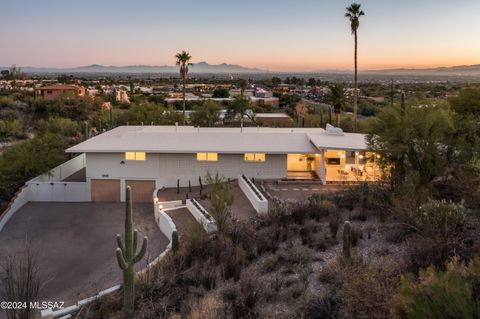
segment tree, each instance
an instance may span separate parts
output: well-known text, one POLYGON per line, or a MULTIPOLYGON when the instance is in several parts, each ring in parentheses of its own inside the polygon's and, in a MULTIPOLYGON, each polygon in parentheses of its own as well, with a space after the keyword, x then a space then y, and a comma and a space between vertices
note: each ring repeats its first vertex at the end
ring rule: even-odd
POLYGON ((315 86, 317 82, 316 82, 315 78, 309 78, 307 84, 307 85, 311 87, 315 86))
POLYGON ((211 191, 209 195, 211 209, 210 211, 220 231, 222 231, 231 218, 232 213, 231 209, 234 199, 234 195, 230 185, 226 183, 224 178, 217 173, 213 177, 208 171, 207 173, 206 180, 208 185, 211 187, 211 191))
POLYGON ((241 92, 241 96, 245 95, 244 94, 244 92, 248 84, 247 80, 243 79, 239 79, 237 85, 240 88, 241 92))
POLYGON ((241 126, 243 129, 243 120, 246 115, 250 120, 254 121, 253 117, 249 114, 248 110, 250 109, 250 102, 249 98, 241 95, 236 97, 235 98, 231 103, 230 102, 227 108, 227 118, 232 119, 233 119, 238 115, 240 116, 241 126))
POLYGON ((345 90, 343 86, 339 84, 335 84, 330 87, 330 92, 326 97, 326 101, 332 105, 333 107, 334 112, 336 120, 336 126, 340 128, 340 115, 341 111, 344 106, 346 99, 345 90))
POLYGON ((0 156, 0 201, 8 201, 18 189, 22 185, 28 180, 34 177, 47 172, 51 169, 60 164, 65 160, 65 154, 66 144, 62 136, 48 132, 44 134, 39 134, 30 140, 20 142, 6 149, 0 156))
POLYGON ((361 9, 361 5, 357 3, 352 3, 346 10, 345 16, 349 19, 351 27, 351 31, 354 36, 354 94, 353 98, 354 118, 354 130, 357 131, 357 114, 358 92, 357 69, 357 46, 358 42, 357 33, 359 26, 359 18, 365 14, 361 9))
POLYGON ((452 151, 449 141, 454 132, 452 114, 448 105, 430 105, 402 107, 396 105, 380 111, 377 116, 370 121, 368 127, 367 143, 370 149, 381 157, 377 159, 388 175, 393 188, 401 188, 408 193, 424 200, 433 190, 432 183, 436 178, 444 175, 447 165, 451 162, 450 158, 452 151))
POLYGON ((227 88, 221 87, 216 87, 214 91, 213 92, 212 98, 228 98, 229 96, 229 90, 227 88))
POLYGON ((401 277, 401 282, 397 292, 392 298, 391 307, 393 318, 436 318, 440 319, 465 318, 478 318, 479 314, 480 304, 478 297, 478 289, 480 265, 480 257, 476 256, 467 263, 462 263, 458 257, 453 257, 446 265, 446 271, 438 271, 432 266, 419 271, 418 277, 411 273, 401 277))
POLYGON ((194 107, 194 111, 191 115, 190 120, 190 124, 196 126, 209 127, 213 127, 220 119, 219 112, 221 108, 217 102, 211 100, 207 100, 201 104, 194 107))
POLYGON ((185 122, 186 116, 185 118, 186 103, 185 96, 186 78, 188 74, 188 68, 190 65, 194 65, 189 61, 193 58, 192 57, 189 53, 189 52, 183 50, 182 52, 175 55, 176 61, 176 65, 181 67, 180 68, 180 74, 182 78, 183 84, 182 96, 183 98, 183 122, 185 126, 185 122))
POLYGON ((480 88, 468 87, 461 90, 458 96, 448 99, 454 113, 454 119, 456 128, 456 132, 455 136, 457 140, 458 150, 461 151, 462 162, 471 160, 479 157, 480 149, 480 127, 479 123, 480 109, 480 88))
POLYGON ((272 77, 271 81, 274 86, 281 84, 282 80, 278 77, 274 76, 275 77, 272 77))

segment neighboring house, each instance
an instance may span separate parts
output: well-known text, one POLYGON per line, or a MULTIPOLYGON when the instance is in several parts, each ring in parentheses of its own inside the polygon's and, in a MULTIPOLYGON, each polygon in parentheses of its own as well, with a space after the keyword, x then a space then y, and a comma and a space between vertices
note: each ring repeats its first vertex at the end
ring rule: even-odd
POLYGON ((117 102, 129 104, 130 102, 130 101, 127 90, 122 88, 118 88, 120 89, 115 89, 115 98, 117 102))
POLYGON ((86 89, 82 86, 70 85, 60 84, 56 84, 52 85, 36 88, 35 91, 37 96, 41 96, 48 100, 53 100, 65 95, 85 96, 86 89))
POLYGON ((291 125, 292 121, 291 117, 284 113, 255 113, 254 118, 256 123, 274 127, 277 126, 282 126, 291 125))
POLYGON ((85 186, 92 201, 123 201, 126 185, 132 186, 135 201, 151 202, 153 190, 160 187, 176 187, 178 183, 181 187, 199 185, 199 179, 203 179, 208 172, 233 179, 242 174, 254 179, 296 179, 317 180, 322 183, 341 181, 376 180, 379 176, 374 162, 376 157, 367 151, 366 143, 364 134, 343 133, 340 129, 329 126, 326 130, 318 128, 264 128, 260 127, 228 128, 197 128, 190 126, 122 126, 98 135, 68 149, 68 153, 85 154, 85 186))
MULTIPOLYGON (((263 106, 268 105, 276 107, 279 105, 279 99, 276 97, 266 98, 252 97, 248 97, 250 102, 254 106, 263 106)), ((186 101, 188 102, 208 100, 212 100, 221 103, 225 105, 235 100, 231 97, 227 98, 213 98, 194 96, 186 96, 186 101)), ((181 98, 165 98, 165 104, 168 105, 173 104, 177 102, 181 102, 184 100, 181 98)))
POLYGON ((262 98, 272 98, 273 96, 273 92, 268 90, 266 90, 262 88, 257 88, 255 92, 255 97, 262 98))

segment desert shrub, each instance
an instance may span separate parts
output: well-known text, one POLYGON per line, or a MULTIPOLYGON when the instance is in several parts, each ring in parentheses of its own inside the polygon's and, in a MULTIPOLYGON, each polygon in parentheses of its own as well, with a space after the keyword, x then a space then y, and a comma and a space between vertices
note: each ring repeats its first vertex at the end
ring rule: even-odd
POLYGON ((189 255, 193 256, 202 254, 203 250, 207 237, 205 232, 200 224, 195 222, 196 223, 189 223, 187 227, 186 237, 184 243, 185 241, 185 247, 188 252, 186 255, 189 255))
POLYGON ((308 206, 309 217, 318 221, 319 221, 321 217, 325 217, 338 212, 337 206, 331 201, 327 199, 323 196, 319 194, 312 194, 307 198, 308 206))
POLYGON ((207 183, 211 189, 209 196, 210 202, 210 212, 212 216, 215 220, 218 227, 220 231, 223 231, 227 224, 230 220, 232 216, 231 206, 232 206, 234 199, 234 195, 230 185, 226 183, 225 179, 218 174, 218 173, 213 176, 208 172, 206 178, 207 183))
POLYGON ((261 229, 258 232, 257 251, 258 255, 264 254, 269 252, 274 253, 276 252, 279 246, 280 242, 280 236, 281 234, 280 227, 276 226, 272 226, 270 227, 261 229))
POLYGON ((337 207, 344 209, 353 210, 357 205, 360 202, 361 198, 360 192, 358 190, 358 186, 353 186, 346 190, 336 192, 333 196, 332 198, 337 207))
POLYGON ((271 255, 264 260, 263 267, 264 272, 268 273, 273 271, 276 270, 279 265, 279 259, 278 255, 271 255))
POLYGON ((390 243, 397 244, 403 242, 406 238, 408 234, 408 230, 405 228, 396 226, 389 229, 386 235, 386 240, 390 243))
POLYGON ((424 268, 432 265, 438 268, 442 269, 449 258, 456 255, 460 256, 465 259, 470 257, 473 253, 472 244, 470 241, 462 239, 447 241, 442 238, 427 238, 418 237, 408 240, 406 252, 407 270, 416 273, 420 268, 424 268))
POLYGON ((388 304, 392 295, 395 291, 399 272, 401 268, 395 260, 384 257, 375 260, 368 265, 358 259, 348 264, 344 264, 340 261, 337 262, 336 268, 341 283, 338 291, 338 295, 342 304, 341 310, 344 318, 388 318, 389 310, 388 304))
POLYGON ((367 220, 367 213, 363 210, 359 210, 361 211, 356 211, 352 214, 350 215, 349 220, 356 221, 361 221, 363 222, 367 220))
POLYGON ((2 120, 4 119, 0 120, 0 139, 4 139, 12 137, 17 138, 24 138, 26 134, 25 135, 24 128, 24 124, 21 119, 7 120, 2 120))
POLYGON ((328 216, 331 211, 335 211, 336 209, 335 205, 330 201, 324 200, 317 201, 315 196, 313 200, 310 196, 309 200, 301 201, 272 199, 272 207, 266 217, 267 219, 266 223, 269 224, 275 223, 281 225, 287 225, 293 223, 298 225, 302 225, 306 219, 311 218, 315 219, 318 221, 321 217, 328 216))
POLYGON ((340 306, 338 298, 334 295, 322 295, 314 298, 310 298, 306 303, 300 310, 298 314, 300 318, 311 319, 315 319, 319 318, 326 319, 332 319, 339 318, 339 308, 340 306))
POLYGON ((458 258, 454 258, 449 261, 446 266, 446 271, 437 271, 431 266, 420 271, 418 278, 413 274, 409 274, 401 278, 401 284, 393 299, 392 306, 392 317, 397 318, 478 318, 480 314, 480 304, 478 292, 480 273, 480 258, 477 256, 471 260, 468 265, 462 264, 458 258))
POLYGON ((285 248, 279 251, 279 260, 283 265, 288 266, 301 265, 305 265, 309 263, 312 257, 312 252, 309 248, 301 246, 294 246, 289 248, 285 248))
POLYGON ((463 206, 463 203, 453 203, 453 202, 430 200, 425 204, 420 206, 418 210, 409 216, 410 219, 409 224, 415 225, 409 229, 415 229, 416 237, 410 240, 407 249, 409 265, 408 270, 412 272, 417 272, 419 268, 424 268, 431 265, 442 268, 451 256, 458 255, 464 258, 470 257, 471 253, 471 243, 468 239, 465 231, 469 210, 463 206))
POLYGON ((442 200, 431 200, 419 207, 415 221, 423 236, 434 237, 438 236, 446 238, 455 236, 462 232, 467 221, 469 211, 463 204, 463 202, 457 204, 450 201, 442 200))
POLYGON ((235 221, 237 222, 228 224, 225 230, 225 235, 231 239, 233 243, 241 246, 246 253, 246 258, 249 260, 253 260, 256 256, 256 249, 257 241, 262 240, 258 238, 258 234, 255 229, 250 223, 242 221, 235 221))
MULTIPOLYGON (((19 254, 4 257, 2 263, 3 276, 2 289, 3 301, 29 304, 36 301, 43 283, 40 276, 40 270, 38 260, 31 247, 28 243, 19 254)), ((35 309, 28 307, 21 307, 17 309, 15 308, 10 309, 4 308, 6 315, 8 319, 31 319, 35 318, 35 309)))
POLYGON ((186 315, 181 318, 187 319, 221 319, 226 317, 226 313, 225 306, 220 298, 216 298, 215 296, 207 296, 201 299, 194 301, 190 307, 190 312, 186 315))
POLYGON ((246 254, 247 254, 243 248, 239 246, 235 246, 233 252, 229 254, 226 250, 222 255, 223 259, 222 260, 222 273, 223 277, 227 280, 231 278, 238 280, 240 277, 241 272, 243 268, 246 263, 246 254))
POLYGON ((222 293, 223 300, 225 304, 229 309, 230 318, 254 318, 258 317, 258 312, 255 308, 258 303, 260 303, 263 296, 262 284, 255 278, 247 277, 243 277, 235 284, 226 285, 222 293))

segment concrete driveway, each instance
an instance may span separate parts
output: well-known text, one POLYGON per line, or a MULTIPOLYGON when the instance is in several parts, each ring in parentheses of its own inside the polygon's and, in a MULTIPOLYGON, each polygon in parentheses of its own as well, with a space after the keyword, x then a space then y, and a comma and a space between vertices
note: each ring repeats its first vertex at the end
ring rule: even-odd
MULTIPOLYGON (((25 243, 29 241, 39 263, 41 276, 46 283, 41 292, 40 300, 51 301, 65 301, 67 306, 72 304, 77 300, 93 295, 99 291, 117 284, 121 283, 122 273, 117 264, 115 255, 116 243, 115 235, 119 232, 123 238, 124 228, 124 203, 28 203, 19 210, 10 220, 0 234, 0 257, 20 251, 25 247, 25 243)), ((160 231, 155 223, 153 213, 153 204, 134 204, 134 223, 139 232, 139 246, 144 235, 149 237, 149 259, 152 260, 166 248, 168 240, 160 231)), ((141 263, 137 264, 137 268, 144 268, 146 260, 141 263)))

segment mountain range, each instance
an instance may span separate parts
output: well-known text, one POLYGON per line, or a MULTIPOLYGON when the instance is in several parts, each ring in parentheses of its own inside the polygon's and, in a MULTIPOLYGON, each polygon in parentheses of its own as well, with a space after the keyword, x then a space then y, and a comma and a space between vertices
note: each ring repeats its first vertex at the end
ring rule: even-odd
MULTIPOLYGON (((178 66, 164 65, 159 66, 145 65, 108 66, 97 64, 70 68, 29 67, 31 66, 21 67, 22 71, 31 74, 45 74, 49 73, 60 74, 78 73, 105 74, 119 74, 123 73, 127 74, 150 73, 161 73, 166 74, 179 72, 178 66)), ((480 64, 474 65, 464 65, 448 67, 426 68, 422 69, 406 68, 387 69, 377 70, 361 70, 360 73, 367 74, 398 75, 416 75, 459 76, 480 76, 480 64)), ((306 74, 310 73, 315 74, 321 73, 340 74, 344 74, 352 72, 351 70, 317 70, 309 72, 297 72, 293 71, 289 72, 278 72, 246 67, 240 65, 223 63, 221 64, 210 64, 204 61, 195 64, 189 67, 189 72, 195 74, 195 73, 210 74, 226 74, 255 73, 260 74, 271 73, 294 74, 299 73, 306 74)), ((0 67, 0 69, 9 69, 9 67, 0 67)))
MULTIPOLYGON (((31 74, 38 73, 100 73, 104 74, 111 73, 179 73, 179 66, 161 65, 162 66, 141 65, 113 66, 108 66, 97 64, 90 65, 70 68, 59 68, 37 67, 33 67, 29 66, 21 67, 22 71, 31 74)), ((264 72, 266 71, 256 68, 252 68, 244 67, 239 65, 222 63, 214 65, 204 61, 195 64, 189 67, 189 73, 257 73, 264 72)), ((8 69, 8 67, 0 67, 0 69, 8 69)))

